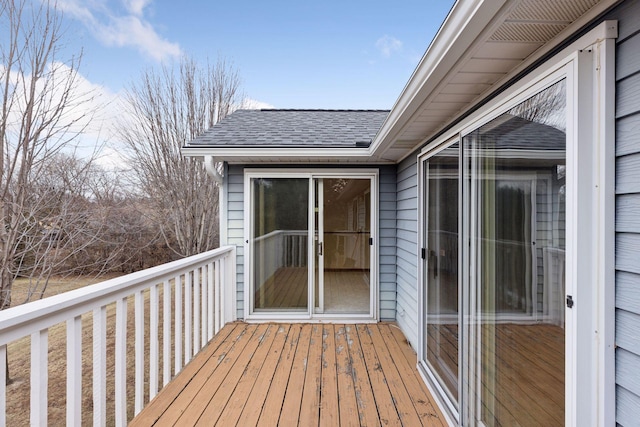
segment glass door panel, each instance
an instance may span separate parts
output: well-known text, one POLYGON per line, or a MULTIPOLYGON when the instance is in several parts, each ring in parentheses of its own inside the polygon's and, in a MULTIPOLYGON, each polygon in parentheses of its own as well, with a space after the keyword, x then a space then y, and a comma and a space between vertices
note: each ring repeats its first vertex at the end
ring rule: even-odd
POLYGON ((370 312, 371 293, 370 289, 371 233, 371 180, 363 178, 318 178, 316 187, 319 194, 317 198, 319 211, 316 227, 319 233, 319 243, 317 247, 317 266, 323 270, 318 273, 319 283, 317 294, 316 311, 325 313, 366 314, 370 312))
POLYGON ((426 244, 424 260, 424 269, 426 289, 424 305, 426 313, 426 323, 423 354, 426 355, 426 362, 437 381, 457 407, 458 398, 459 350, 458 267, 458 194, 459 180, 458 175, 459 145, 457 143, 432 157, 427 161, 425 169, 426 193, 424 198, 427 223, 424 240, 426 244))
POLYGON ((255 311, 308 311, 308 265, 309 205, 309 178, 253 178, 252 183, 252 234, 251 238, 253 262, 253 293, 255 311))
POLYGON ((566 143, 565 122, 565 82, 559 82, 462 138, 464 151, 469 154, 464 184, 470 246, 469 294, 467 300, 470 336, 466 340, 470 371, 469 423, 490 426, 513 425, 563 425, 565 420, 565 338, 563 302, 564 294, 565 192, 566 143))

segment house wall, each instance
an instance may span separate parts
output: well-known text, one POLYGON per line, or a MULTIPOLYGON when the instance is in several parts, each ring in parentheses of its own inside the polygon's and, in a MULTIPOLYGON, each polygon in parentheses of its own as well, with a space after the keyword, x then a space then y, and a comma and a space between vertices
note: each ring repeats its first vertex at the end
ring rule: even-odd
POLYGON ((417 271, 417 246, 418 230, 417 223, 418 213, 417 208, 418 198, 417 187, 418 183, 417 172, 417 158, 415 152, 397 166, 397 191, 396 251, 397 308, 396 321, 415 350, 417 346, 417 321, 418 317, 417 310, 417 271))
POLYGON ((244 168, 236 165, 229 165, 227 171, 227 227, 228 233, 227 244, 236 246, 237 252, 236 280, 237 286, 237 319, 244 319, 244 309, 243 305, 244 295, 244 168))
POLYGON ((616 391, 617 395, 616 422, 626 426, 637 425, 640 418, 640 204, 640 1, 627 1, 609 14, 608 19, 617 19, 619 23, 619 36, 617 40, 616 59, 616 285, 616 391))
MULTIPOLYGON (((380 296, 379 303, 380 320, 393 321, 396 317, 396 170, 395 166, 380 166, 379 171, 379 291, 380 296)), ((244 243, 246 239, 244 235, 244 165, 228 165, 226 178, 227 204, 227 215, 226 224, 228 237, 226 244, 237 246, 237 266, 236 270, 237 290, 237 319, 244 319, 244 243)), ((305 168, 313 167, 305 164, 305 168)))

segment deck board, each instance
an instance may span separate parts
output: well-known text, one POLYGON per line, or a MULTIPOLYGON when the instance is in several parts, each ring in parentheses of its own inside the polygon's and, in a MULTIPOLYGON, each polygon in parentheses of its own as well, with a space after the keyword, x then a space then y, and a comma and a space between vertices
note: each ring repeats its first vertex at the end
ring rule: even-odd
POLYGON ((364 325, 296 324, 255 324, 233 323, 226 326, 144 410, 131 422, 130 426, 177 425, 264 426, 288 425, 311 426, 341 426, 412 425, 445 426, 444 419, 415 369, 415 355, 399 332, 385 323, 364 325))

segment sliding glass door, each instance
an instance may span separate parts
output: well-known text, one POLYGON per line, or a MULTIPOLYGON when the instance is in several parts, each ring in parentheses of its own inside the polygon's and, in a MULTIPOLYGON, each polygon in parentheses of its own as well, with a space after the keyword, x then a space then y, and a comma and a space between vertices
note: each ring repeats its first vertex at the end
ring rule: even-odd
POLYGON ((371 291, 370 281, 372 236, 371 231, 371 180, 363 178, 315 178, 316 196, 316 282, 315 312, 329 314, 341 313, 366 314, 370 313, 371 291))
POLYGON ((566 124, 566 102, 565 83, 561 80, 491 120, 462 135, 460 141, 422 157, 422 241, 421 367, 460 424, 492 426, 513 425, 563 425, 565 420, 565 274, 566 124))
POLYGON ((309 180, 305 178, 259 178, 252 180, 252 214, 253 219, 251 239, 253 274, 253 297, 255 310, 272 311, 289 311, 308 312, 308 278, 309 196, 309 180))
POLYGON ((426 224, 423 240, 426 244, 422 252, 423 273, 426 290, 423 294, 424 319, 425 325, 423 345, 423 353, 431 375, 438 386, 446 396, 453 407, 457 409, 459 394, 459 344, 460 330, 458 276, 458 262, 459 224, 458 209, 459 187, 459 145, 456 143, 427 159, 423 168, 424 172, 425 192, 423 200, 423 208, 426 224))
POLYGON ((374 215, 372 209, 372 190, 375 176, 321 175, 282 172, 271 176, 263 172, 248 174, 249 205, 248 210, 251 216, 248 245, 250 267, 250 313, 258 315, 312 317, 374 316, 372 277, 373 242, 372 227, 374 215))

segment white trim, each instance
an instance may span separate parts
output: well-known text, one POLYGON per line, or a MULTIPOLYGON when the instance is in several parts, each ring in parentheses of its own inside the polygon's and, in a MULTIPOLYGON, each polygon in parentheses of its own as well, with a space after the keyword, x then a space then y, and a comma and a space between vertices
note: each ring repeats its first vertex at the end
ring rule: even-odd
POLYGON ((615 212, 615 64, 615 39, 607 38, 596 46, 599 62, 596 66, 596 102, 598 106, 594 118, 596 141, 599 177, 597 203, 598 207, 596 225, 597 232, 595 249, 597 259, 602 260, 596 273, 597 286, 599 293, 596 298, 599 303, 597 310, 599 314, 598 330, 602 331, 601 338, 598 347, 598 369, 597 388, 599 392, 598 399, 598 414, 596 421, 598 425, 605 425, 615 420, 616 402, 615 375, 615 285, 615 212))
POLYGON ((378 217, 379 169, 353 167, 349 169, 321 168, 304 169, 294 168, 244 168, 244 175, 244 268, 245 272, 244 281, 244 312, 245 320, 251 322, 269 321, 298 322, 316 322, 337 321, 345 323, 376 322, 379 318, 379 279, 378 275, 379 267, 379 240, 378 236, 379 228, 378 217), (336 178, 369 179, 371 184, 371 236, 374 243, 370 249, 370 310, 368 314, 315 313, 313 289, 315 258, 313 249, 314 197, 313 181, 317 178, 336 178), (254 298, 251 290, 254 278, 250 239, 253 221, 251 180, 255 178, 304 178, 309 180, 308 241, 308 281, 310 288, 307 310, 303 311, 287 310, 253 312, 254 298))

